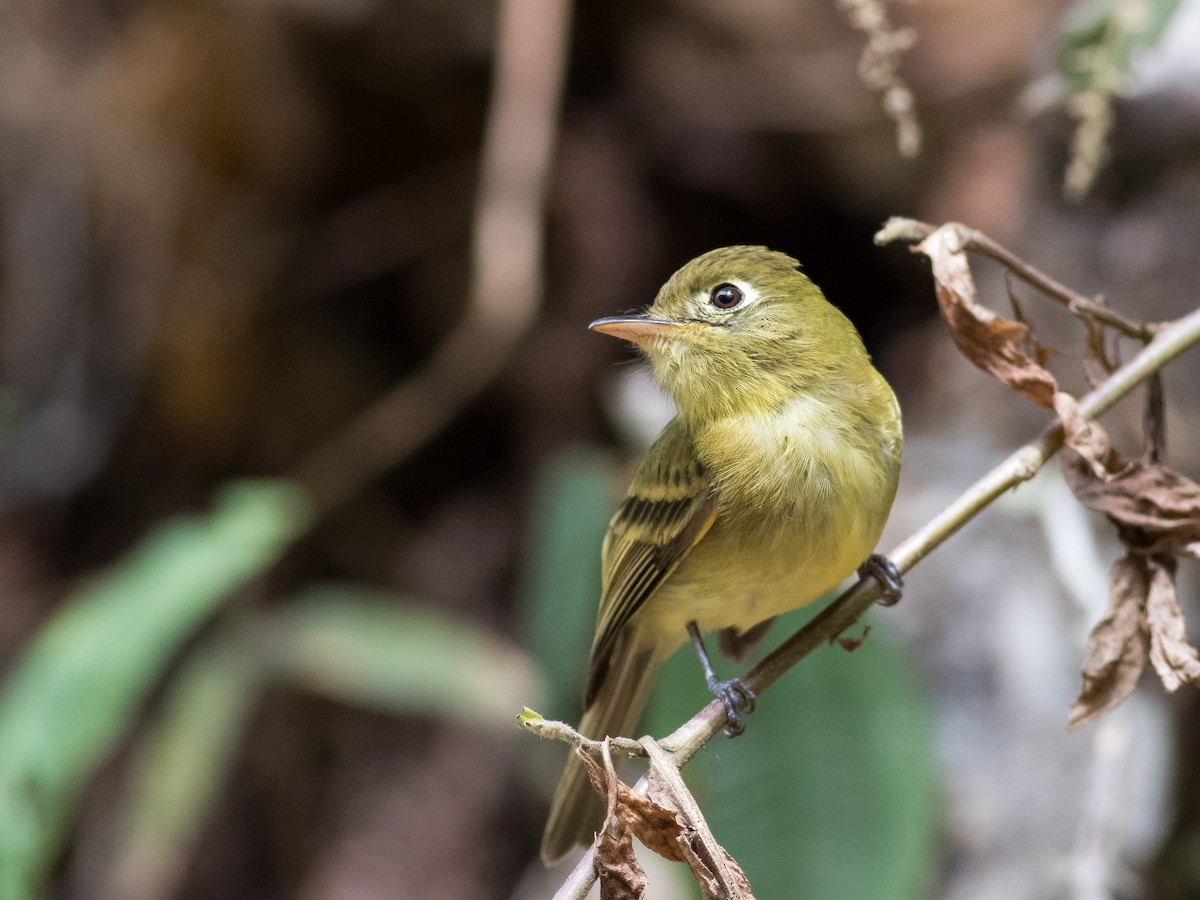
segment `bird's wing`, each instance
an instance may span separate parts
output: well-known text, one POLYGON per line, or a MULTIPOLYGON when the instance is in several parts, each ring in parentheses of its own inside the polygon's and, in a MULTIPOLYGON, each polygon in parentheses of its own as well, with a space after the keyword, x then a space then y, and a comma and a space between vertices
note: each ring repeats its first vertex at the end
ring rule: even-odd
POLYGON ((626 496, 609 525, 602 552, 603 589, 584 702, 590 705, 605 677, 612 649, 623 627, 710 528, 716 516, 717 499, 710 480, 694 449, 687 429, 678 418, 670 422, 646 454, 626 496))

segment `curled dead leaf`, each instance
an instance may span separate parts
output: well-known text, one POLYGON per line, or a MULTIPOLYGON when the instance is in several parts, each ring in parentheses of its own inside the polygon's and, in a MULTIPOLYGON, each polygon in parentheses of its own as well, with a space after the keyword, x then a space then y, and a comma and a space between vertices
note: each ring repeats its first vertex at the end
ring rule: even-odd
POLYGON ((705 900, 754 900, 748 881, 735 861, 713 837, 701 812, 670 756, 651 738, 641 740, 650 758, 647 796, 638 795, 616 775, 609 753, 605 752, 603 764, 581 749, 577 750, 596 791, 607 798, 609 814, 597 842, 594 865, 603 900, 624 900, 643 897, 646 889, 646 878, 633 853, 632 836, 636 836, 646 847, 670 860, 686 863, 699 883, 705 900))
POLYGON ((1161 398, 1152 393, 1147 419, 1148 450, 1145 461, 1128 460, 1113 448, 1107 432, 1096 421, 1083 415, 1072 397, 1057 393, 1054 404, 1064 428, 1063 473, 1074 494, 1085 506, 1106 514, 1116 525, 1126 552, 1114 564, 1110 581, 1110 611, 1092 631, 1083 670, 1083 689, 1069 716, 1069 727, 1077 727, 1124 700, 1133 690, 1148 657, 1167 690, 1174 691, 1184 682, 1200 683, 1200 654, 1188 643, 1175 583, 1175 556, 1191 553, 1200 539, 1200 486, 1159 461, 1165 440, 1161 422, 1161 398))
POLYGON ((634 853, 631 834, 623 828, 614 827, 610 824, 602 833, 597 845, 594 865, 600 889, 601 900, 643 900, 648 886, 648 880, 634 853))
POLYGON ((1132 694, 1143 671, 1148 650, 1148 637, 1144 614, 1145 599, 1149 588, 1149 576, 1141 558, 1125 554, 1114 563, 1110 576, 1108 612, 1091 631, 1082 671, 1083 687, 1068 716, 1068 728, 1075 729, 1092 720, 1103 712, 1120 704, 1132 694))
POLYGON ((1183 614, 1179 606, 1175 580, 1175 562, 1173 558, 1156 556, 1149 559, 1151 570, 1145 613, 1150 636, 1149 658, 1166 689, 1173 692, 1184 683, 1200 683, 1200 655, 1188 642, 1183 614))
POLYGON ((1077 728, 1124 701, 1134 690, 1148 657, 1167 690, 1174 691, 1184 683, 1200 683, 1200 655, 1187 641, 1184 619, 1178 601, 1174 578, 1175 562, 1170 556, 1147 556, 1127 551, 1114 564, 1110 579, 1110 606, 1106 615, 1095 627, 1089 637, 1088 650, 1083 669, 1083 690, 1069 713, 1068 728, 1077 728))
POLYGON ((731 855, 715 840, 698 805, 683 781, 680 771, 668 754, 653 739, 645 738, 640 741, 649 755, 648 797, 661 807, 676 810, 681 830, 675 841, 678 849, 700 886, 705 900, 754 900, 747 877, 731 855))
MULTIPOLYGON (((1121 469, 1124 463, 1123 459, 1115 458, 1108 433, 1096 420, 1083 414, 1075 398, 1066 392, 1057 392, 1054 399, 1054 408, 1064 429, 1064 459, 1085 464, 1094 479, 1106 480, 1121 469)), ((1088 478, 1081 474, 1073 482, 1064 462, 1064 471, 1073 490, 1078 486, 1083 487, 1088 478)))
POLYGON ((1077 498, 1088 507, 1107 514, 1117 525, 1123 542, 1134 551, 1146 555, 1170 554, 1175 555, 1191 554, 1193 545, 1200 540, 1200 485, 1164 465, 1151 465, 1128 461, 1119 471, 1104 478, 1089 477, 1090 464, 1072 451, 1064 456, 1064 473, 1077 498))
POLYGON ((1075 400, 1063 392, 1055 397, 1055 407, 1063 424, 1066 444, 1063 453, 1063 473, 1074 494, 1085 506, 1108 515, 1117 525, 1123 542, 1133 551, 1144 555, 1161 554, 1192 554, 1192 546, 1200 541, 1200 485, 1162 463, 1148 463, 1127 459, 1112 448, 1107 432, 1096 421, 1080 414, 1075 400))
POLYGON ((647 797, 637 794, 617 776, 614 769, 604 766, 585 751, 579 750, 579 755, 597 792, 606 797, 609 811, 606 826, 618 825, 620 829, 628 829, 649 849, 670 860, 680 862, 686 861, 677 843, 684 826, 677 819, 676 811, 660 805, 647 797))
POLYGON ((626 825, 629 798, 634 797, 631 790, 617 776, 606 741, 603 765, 580 747, 576 750, 595 789, 607 799, 607 813, 604 825, 597 840, 593 866, 600 888, 601 900, 643 900, 649 882, 634 853, 631 834, 626 825))
POLYGON ((979 303, 964 247, 968 242, 962 225, 950 223, 937 229, 913 249, 928 256, 932 264, 936 293, 942 315, 959 350, 977 366, 1007 384, 1028 399, 1046 408, 1052 408, 1058 383, 1043 364, 1050 351, 1035 341, 1028 325, 1007 319, 979 303))
POLYGON ((627 791, 622 796, 617 815, 623 826, 629 829, 647 848, 669 860, 680 862, 687 861, 680 848, 680 840, 685 829, 675 810, 662 806, 650 799, 627 791))

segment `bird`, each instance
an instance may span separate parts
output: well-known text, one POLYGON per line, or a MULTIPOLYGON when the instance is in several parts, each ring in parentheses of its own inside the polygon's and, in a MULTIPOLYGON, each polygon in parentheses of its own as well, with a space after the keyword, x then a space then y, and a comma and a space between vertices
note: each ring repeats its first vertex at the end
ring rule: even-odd
MULTIPOLYGON (((637 726, 660 664, 691 636, 710 687, 725 705, 730 735, 743 728, 740 711, 752 708, 755 698, 739 680, 716 680, 704 649, 702 633, 721 630, 722 645, 737 650, 762 633, 773 617, 811 602, 862 567, 896 589, 900 573, 874 551, 895 497, 902 456, 901 412, 893 390, 872 363, 856 327, 823 294, 790 255, 758 246, 730 246, 703 253, 676 271, 642 312, 598 319, 589 328, 633 343, 645 356, 655 379, 678 410, 647 451, 608 527, 601 551, 602 587, 579 730, 585 737, 625 736, 637 726)), ((592 788, 580 761, 571 755, 554 794, 541 848, 542 860, 551 865, 577 844, 590 844, 604 821, 604 804, 592 788)))

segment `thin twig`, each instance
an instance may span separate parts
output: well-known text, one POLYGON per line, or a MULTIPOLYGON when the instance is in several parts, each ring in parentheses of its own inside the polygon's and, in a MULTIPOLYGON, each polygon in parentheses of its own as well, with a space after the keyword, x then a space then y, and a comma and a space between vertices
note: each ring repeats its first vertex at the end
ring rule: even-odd
POLYGON ((500 8, 495 71, 485 133, 479 194, 473 234, 471 284, 466 313, 420 371, 399 384, 357 416, 346 428, 302 462, 294 476, 313 491, 322 512, 338 506, 439 431, 500 372, 537 314, 542 292, 543 205, 557 131, 561 92, 565 78, 570 0, 504 0, 500 8))
MULTIPOLYGON (((975 252, 1003 265, 1016 276, 1048 297, 1064 305, 1075 315, 1093 319, 1110 326, 1128 336, 1145 342, 1150 340, 1164 326, 1157 323, 1142 323, 1124 316, 1094 299, 1083 296, 1027 263, 982 232, 960 225, 960 231, 969 239, 964 249, 975 252)), ((876 242, 881 244, 897 239, 920 240, 936 231, 936 226, 914 220, 892 218, 880 233, 886 238, 877 238, 876 242)))
MULTIPOLYGON (((595 868, 595 859, 599 838, 599 834, 592 846, 578 861, 567 878, 553 895, 553 900, 585 900, 597 879, 597 874, 595 868)), ((645 786, 640 781, 638 787, 644 790, 645 786)))
MULTIPOLYGON (((1034 476, 1063 445, 1063 427, 1056 423, 1035 440, 1020 448, 967 489, 939 515, 900 544, 888 556, 901 571, 907 572, 1002 494, 1034 476)), ((859 580, 750 671, 742 681, 758 696, 784 673, 819 646, 830 642, 851 626, 883 595, 883 588, 872 579, 859 580)), ((1110 377, 1078 402, 1080 411, 1091 418, 1099 416, 1186 349, 1200 341, 1200 308, 1177 320, 1163 325, 1151 342, 1110 377)), ((657 741, 680 767, 725 726, 726 716, 723 705, 715 699, 670 735, 657 741)), ((571 875, 592 870, 594 851, 589 851, 571 875)), ((644 777, 633 787, 636 792, 645 793, 646 785, 644 777)))
POLYGON ((605 740, 590 739, 568 724, 561 721, 544 719, 538 713, 526 708, 518 718, 519 726, 542 738, 564 741, 574 747, 582 749, 597 758, 602 758, 606 744, 633 757, 646 757, 647 753, 643 745, 637 741, 626 737, 610 737, 605 740))

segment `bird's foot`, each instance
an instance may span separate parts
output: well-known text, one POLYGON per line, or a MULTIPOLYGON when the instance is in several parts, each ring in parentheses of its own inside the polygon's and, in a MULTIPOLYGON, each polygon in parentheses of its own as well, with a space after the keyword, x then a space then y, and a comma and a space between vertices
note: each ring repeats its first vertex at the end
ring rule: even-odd
POLYGON ((903 588, 903 578, 899 569, 890 559, 880 554, 873 554, 858 568, 858 574, 861 578, 872 577, 882 586, 884 593, 877 602, 882 606, 893 606, 901 599, 903 588))
POLYGON ((757 695, 739 678, 721 680, 717 678, 713 669, 697 624, 693 621, 688 623, 687 630, 702 666, 708 688, 725 708, 727 719, 724 731, 730 738, 739 735, 746 729, 741 715, 742 711, 753 712, 757 695))
POLYGON ((714 678, 707 681, 710 691, 721 701, 726 713, 726 724, 724 730, 727 736, 735 737, 744 732, 745 728, 742 712, 754 712, 757 696, 739 677, 722 681, 714 678))

